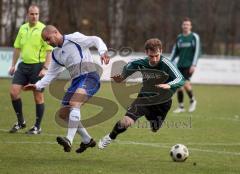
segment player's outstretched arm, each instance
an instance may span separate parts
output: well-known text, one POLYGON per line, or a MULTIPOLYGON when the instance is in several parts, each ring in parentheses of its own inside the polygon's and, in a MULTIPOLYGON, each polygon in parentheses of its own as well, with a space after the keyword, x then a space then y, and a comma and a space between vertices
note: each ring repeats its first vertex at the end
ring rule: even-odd
POLYGON ((158 87, 156 88, 169 89, 172 87, 168 84, 158 84, 154 86, 158 87))
POLYGON ((111 77, 116 83, 121 83, 124 79, 122 75, 118 74, 111 77))
POLYGON ((29 85, 25 85, 23 88, 24 91, 28 91, 33 90, 31 91, 36 90, 36 85, 34 84, 27 84, 29 85))

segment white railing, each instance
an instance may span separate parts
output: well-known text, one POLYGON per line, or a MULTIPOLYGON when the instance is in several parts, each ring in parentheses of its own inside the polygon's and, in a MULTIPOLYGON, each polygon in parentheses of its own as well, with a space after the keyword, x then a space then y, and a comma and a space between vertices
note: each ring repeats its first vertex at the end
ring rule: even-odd
MULTIPOLYGON (((240 85, 240 57, 228 57, 220 56, 214 55, 216 56, 203 55, 199 60, 197 68, 192 78, 192 83, 203 84, 214 84, 235 85, 240 85)), ((117 54, 111 60, 109 65, 101 65, 98 55, 94 52, 93 56, 96 64, 101 66, 103 72, 101 76, 101 80, 105 81, 109 81, 111 75, 121 72, 123 65, 128 62, 135 59, 145 57, 145 53, 133 53, 126 57, 122 57, 117 54)), ((9 78, 8 70, 11 64, 12 58, 13 53, 11 48, 0 48, 0 77, 5 77, 9 78)), ((68 78, 68 75, 63 73, 59 78, 68 78)), ((134 78, 136 79, 131 81, 140 81, 142 78, 134 78)), ((165 55, 168 56, 168 54, 165 55)))

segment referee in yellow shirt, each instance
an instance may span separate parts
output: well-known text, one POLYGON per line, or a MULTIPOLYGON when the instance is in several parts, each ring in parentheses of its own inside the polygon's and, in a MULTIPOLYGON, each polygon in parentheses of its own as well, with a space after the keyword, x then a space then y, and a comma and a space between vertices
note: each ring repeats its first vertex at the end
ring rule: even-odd
MULTIPOLYGON (((25 128, 26 126, 22 110, 22 101, 20 96, 23 86, 29 83, 35 84, 40 78, 44 76, 48 68, 49 63, 50 63, 52 47, 42 40, 41 34, 42 30, 45 26, 43 23, 39 22, 39 7, 35 5, 31 5, 28 10, 27 16, 28 22, 22 25, 19 30, 18 34, 14 43, 14 52, 11 66, 9 70, 9 75, 14 75, 11 86, 10 91, 10 95, 12 100, 12 104, 16 114, 18 122, 10 129, 10 133, 14 133, 21 129, 25 128), (16 71, 15 66, 19 57, 21 57, 21 61, 18 66, 16 71)), ((33 127, 25 133, 32 134, 41 134, 41 129, 40 125, 44 112, 44 99, 43 92, 33 91, 33 94, 36 105, 36 121, 33 127)))

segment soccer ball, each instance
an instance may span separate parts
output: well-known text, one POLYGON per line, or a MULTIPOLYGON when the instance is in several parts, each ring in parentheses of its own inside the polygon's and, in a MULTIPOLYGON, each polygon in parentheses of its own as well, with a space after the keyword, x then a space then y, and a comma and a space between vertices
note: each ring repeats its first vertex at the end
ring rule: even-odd
POLYGON ((178 162, 183 162, 188 158, 189 154, 189 152, 186 146, 182 144, 177 144, 173 146, 170 151, 170 155, 173 161, 178 162))

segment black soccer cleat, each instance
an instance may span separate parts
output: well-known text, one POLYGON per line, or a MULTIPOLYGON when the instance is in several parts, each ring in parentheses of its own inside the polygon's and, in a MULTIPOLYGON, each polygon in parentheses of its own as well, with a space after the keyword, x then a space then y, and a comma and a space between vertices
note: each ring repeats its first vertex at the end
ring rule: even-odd
POLYGON ((18 123, 18 122, 15 124, 13 126, 9 131, 9 133, 16 133, 18 130, 26 128, 26 124, 25 121, 21 124, 18 123))
POLYGON ((157 120, 151 120, 150 123, 150 127, 152 132, 155 133, 159 130, 161 126, 157 120))
POLYGON ((57 137, 56 139, 58 143, 59 144, 64 147, 64 151, 66 152, 70 152, 71 150, 71 144, 69 140, 65 137, 57 137))
POLYGON ((80 146, 76 151, 76 153, 80 153, 84 152, 87 148, 91 147, 92 148, 96 146, 96 143, 92 138, 88 144, 83 144, 85 143, 81 142, 80 146))
POLYGON ((31 135, 36 135, 41 133, 41 128, 36 128, 38 127, 34 126, 25 133, 31 135))

